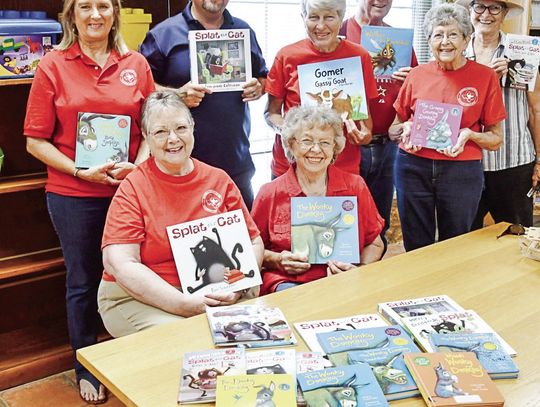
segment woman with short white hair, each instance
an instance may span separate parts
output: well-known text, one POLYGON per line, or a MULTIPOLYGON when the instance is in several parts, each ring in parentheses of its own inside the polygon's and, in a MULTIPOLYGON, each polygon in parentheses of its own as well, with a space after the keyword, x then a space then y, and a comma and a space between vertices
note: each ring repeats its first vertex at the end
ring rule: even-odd
MULTIPOLYGON (((274 61, 266 82, 266 90, 268 94, 268 101, 265 112, 266 121, 270 127, 277 132, 273 148, 272 175, 276 177, 285 173, 290 165, 284 154, 280 136, 283 117, 289 109, 300 104, 300 96, 298 78, 298 65, 322 62, 351 57, 360 57, 365 88, 366 98, 370 99, 378 97, 376 85, 369 54, 363 47, 338 36, 345 12, 346 0, 301 0, 301 13, 308 38, 286 46, 279 51, 274 61)), ((344 129, 347 139, 345 149, 336 161, 335 165, 348 172, 359 174, 360 152, 358 145, 370 143, 371 137, 371 117, 364 121, 344 120, 344 129)))

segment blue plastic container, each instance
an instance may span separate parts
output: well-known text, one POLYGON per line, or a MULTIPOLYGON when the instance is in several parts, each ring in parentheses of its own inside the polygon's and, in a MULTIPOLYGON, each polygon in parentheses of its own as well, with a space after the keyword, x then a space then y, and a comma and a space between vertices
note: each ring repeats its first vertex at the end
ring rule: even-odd
POLYGON ((60 23, 54 20, 46 18, 46 13, 42 11, 32 11, 0 10, 0 79, 32 77, 41 58, 54 47, 62 31, 60 23))

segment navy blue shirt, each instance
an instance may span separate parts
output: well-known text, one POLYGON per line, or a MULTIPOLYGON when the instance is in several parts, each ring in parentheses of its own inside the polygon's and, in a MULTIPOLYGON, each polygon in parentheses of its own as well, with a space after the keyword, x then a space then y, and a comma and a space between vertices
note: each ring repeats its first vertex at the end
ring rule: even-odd
MULTIPOLYGON (((231 177, 254 169, 249 149, 250 117, 248 103, 242 102, 241 91, 217 92, 205 96, 199 106, 191 109, 195 122, 195 144, 192 156, 208 164, 224 169, 231 177)), ((188 30, 204 30, 200 22, 194 18, 191 12, 191 1, 181 13, 165 20, 148 32, 140 50, 149 62, 155 81, 160 85, 177 88, 190 81, 190 68, 188 30)), ((228 11, 224 9, 222 29, 250 29, 252 77, 267 77, 268 71, 254 32, 248 24, 242 20, 231 16, 228 11)))

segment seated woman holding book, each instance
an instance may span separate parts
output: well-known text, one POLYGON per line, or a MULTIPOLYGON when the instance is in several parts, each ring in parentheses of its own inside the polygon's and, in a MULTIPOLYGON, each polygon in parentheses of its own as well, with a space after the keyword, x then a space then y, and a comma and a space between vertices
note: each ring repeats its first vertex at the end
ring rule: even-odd
POLYGON ((470 231, 478 206, 484 182, 482 167, 482 149, 497 150, 502 142, 501 122, 506 116, 497 75, 493 69, 465 58, 464 54, 473 29, 466 8, 453 4, 442 4, 431 9, 425 16, 424 29, 434 60, 411 70, 401 89, 394 106, 397 112, 396 119, 390 130, 390 137, 399 138, 401 142, 395 165, 395 183, 405 250, 412 250, 434 243, 437 229, 439 240, 447 239, 470 231), (421 127, 429 128, 427 136, 416 130, 421 127), (461 109, 463 113, 459 122, 456 113, 461 109), (413 117, 418 121, 413 126, 413 117))
POLYGON ((243 212, 257 262, 261 264, 263 253, 263 245, 256 226, 244 204, 239 190, 225 172, 190 157, 194 144, 193 119, 189 110, 177 94, 171 91, 159 91, 151 94, 143 105, 141 121, 142 132, 150 149, 151 157, 134 170, 122 183, 113 199, 107 216, 102 243, 105 272, 98 291, 99 312, 109 333, 116 338, 160 324, 205 312, 205 306, 231 305, 240 299, 241 293, 190 295, 183 293, 165 227, 239 209, 243 212))
POLYGON ((344 147, 346 141, 342 131, 342 118, 333 110, 324 106, 308 107, 301 106, 290 109, 283 124, 281 137, 286 156, 292 164, 284 175, 263 186, 255 200, 252 215, 260 231, 265 247, 263 265, 263 284, 260 292, 264 294, 281 290, 352 269, 355 265, 334 260, 329 260, 324 264, 310 264, 306 255, 291 252, 291 197, 355 196, 357 200, 358 250, 360 254, 360 265, 377 261, 382 257, 384 245, 379 235, 384 225, 384 220, 380 217, 370 193, 363 179, 358 175, 346 172, 332 165, 344 147))

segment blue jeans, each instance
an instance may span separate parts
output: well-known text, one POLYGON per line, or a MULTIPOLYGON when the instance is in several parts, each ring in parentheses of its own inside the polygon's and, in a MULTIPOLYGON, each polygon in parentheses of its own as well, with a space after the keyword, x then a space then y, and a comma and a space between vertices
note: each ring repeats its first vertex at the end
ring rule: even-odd
MULTIPOLYGON (((70 342, 75 354, 76 350, 96 343, 99 318, 97 304, 97 291, 102 275, 103 269, 101 249, 101 241, 107 212, 111 198, 84 198, 64 196, 53 193, 47 193, 47 202, 49 214, 60 241, 67 273, 66 278, 66 298, 68 329, 70 338, 70 342)), ((88 380, 97 388, 97 381, 75 358, 75 369, 78 382, 81 378, 88 380)))
POLYGON ((438 230, 438 240, 441 241, 470 231, 479 203, 483 186, 483 172, 480 160, 462 161, 434 160, 418 157, 400 149, 397 155, 395 167, 395 181, 399 212, 403 234, 404 246, 407 251, 426 246, 435 242, 436 230, 438 230))
POLYGON ((285 282, 278 284, 275 289, 275 292, 283 291, 287 289, 295 287, 301 285, 300 283, 288 282, 285 282))
POLYGON ((395 157, 399 146, 395 143, 389 141, 383 144, 373 144, 361 146, 361 159, 360 174, 364 179, 371 193, 379 213, 385 221, 385 225, 381 233, 381 235, 386 251, 387 243, 385 235, 390 226, 390 217, 394 191, 394 185, 393 178, 395 157))
POLYGON ((249 211, 251 211, 252 205, 254 200, 254 196, 252 187, 251 180, 254 174, 255 170, 250 170, 245 172, 231 176, 231 178, 239 189, 242 196, 245 204, 249 211))

